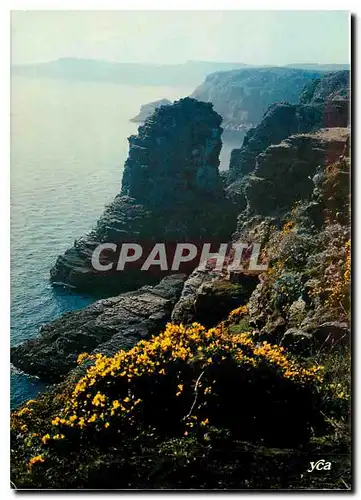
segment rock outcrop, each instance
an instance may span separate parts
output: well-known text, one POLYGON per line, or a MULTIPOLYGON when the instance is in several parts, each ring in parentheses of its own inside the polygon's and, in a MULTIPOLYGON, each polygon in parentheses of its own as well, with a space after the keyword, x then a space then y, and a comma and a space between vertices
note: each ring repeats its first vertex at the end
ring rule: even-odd
MULTIPOLYGON (((124 168, 121 192, 107 208, 91 232, 75 242, 74 246, 60 256, 51 271, 51 282, 91 292, 100 292, 111 295, 159 280, 167 271, 158 272, 155 276, 132 268, 119 272, 113 267, 107 272, 97 272, 92 265, 91 258, 94 249, 101 243, 115 243, 118 249, 122 243, 138 243, 149 249, 156 243, 166 242, 173 245, 179 242, 228 241, 234 225, 236 215, 231 202, 226 199, 218 170, 221 145, 221 118, 212 108, 211 104, 185 98, 169 106, 161 106, 138 128, 138 134, 129 137, 129 155, 124 168)), ((105 262, 114 257, 114 251, 104 255, 105 262)), ((191 272, 195 267, 185 271, 191 272)))
POLYGON ((194 322, 198 322, 205 326, 210 327, 227 318, 230 311, 240 306, 246 304, 258 281, 257 276, 248 275, 244 275, 239 283, 233 283, 214 271, 201 271, 196 269, 186 281, 180 299, 176 304, 172 312, 171 318, 174 323, 181 323, 187 325, 194 322))
POLYGON ((221 145, 221 117, 213 111, 211 104, 201 103, 191 98, 184 98, 170 106, 161 106, 138 130, 138 135, 129 136, 129 156, 125 163, 121 193, 132 197, 150 208, 163 210, 178 203, 194 203, 199 197, 203 198, 210 197, 214 199, 222 197, 223 193, 218 170, 221 145))
POLYGON ((40 330, 40 336, 11 349, 11 361, 18 368, 29 374, 34 375, 51 382, 59 381, 72 369, 76 367, 77 358, 80 353, 102 353, 108 355, 114 355, 117 351, 130 348, 142 339, 146 339, 162 330, 170 318, 172 310, 182 291, 185 275, 170 275, 162 280, 159 284, 153 287, 145 286, 136 291, 125 293, 118 296, 100 300, 83 309, 66 313, 56 320, 43 326, 40 330))
POLYGON ((141 106, 139 114, 130 120, 131 121, 135 123, 143 123, 147 118, 151 116, 155 110, 161 106, 165 105, 169 105, 173 104, 167 99, 159 99, 161 100, 154 101, 152 102, 141 106))

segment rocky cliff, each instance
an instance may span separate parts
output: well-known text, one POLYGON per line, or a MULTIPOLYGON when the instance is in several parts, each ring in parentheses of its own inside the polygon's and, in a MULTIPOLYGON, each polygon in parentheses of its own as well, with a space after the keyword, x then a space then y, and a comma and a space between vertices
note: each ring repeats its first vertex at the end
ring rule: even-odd
MULTIPOLYGON (((149 249, 156 243, 166 242, 172 245, 178 242, 228 241, 233 228, 236 214, 232 205, 225 196, 218 170, 221 141, 221 118, 212 108, 211 104, 185 98, 169 106, 161 106, 138 128, 138 134, 129 137, 129 155, 124 168, 121 192, 106 209, 91 232, 75 242, 74 246, 60 256, 51 271, 51 282, 91 292, 103 292, 110 295, 129 289, 134 289, 148 282, 153 282, 165 275, 166 271, 154 275, 134 269, 117 272, 114 265, 108 272, 96 271, 91 262, 92 252, 101 243, 110 242, 119 246, 123 243, 138 243, 149 249)), ((104 253, 105 264, 115 255, 104 253)))

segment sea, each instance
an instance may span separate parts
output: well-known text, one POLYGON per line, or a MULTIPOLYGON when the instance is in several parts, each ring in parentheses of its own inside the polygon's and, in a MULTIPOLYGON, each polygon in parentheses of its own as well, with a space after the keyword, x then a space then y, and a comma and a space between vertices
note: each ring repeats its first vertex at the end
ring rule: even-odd
MULTIPOLYGON (((49 281, 49 271, 58 256, 73 244, 74 240, 90 230, 105 207, 120 190, 123 166, 128 154, 128 136, 137 132, 138 125, 129 120, 139 113, 140 105, 163 98, 175 100, 188 95, 195 89, 157 86, 134 86, 104 83, 72 82, 50 79, 13 76, 11 85, 11 346, 37 336, 41 325, 53 320, 66 312, 84 307, 95 299, 52 287, 49 281)), ((11 365, 11 407, 14 408, 46 388, 38 378, 28 376, 11 365)), ((236 145, 225 145, 222 149, 220 170, 228 169, 230 150, 236 145)))

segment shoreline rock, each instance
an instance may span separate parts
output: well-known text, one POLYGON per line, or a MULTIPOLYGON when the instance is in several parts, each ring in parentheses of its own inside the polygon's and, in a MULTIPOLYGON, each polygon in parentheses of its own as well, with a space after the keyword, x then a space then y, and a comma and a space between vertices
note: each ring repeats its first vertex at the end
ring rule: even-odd
POLYGON ((78 355, 84 352, 90 353, 95 352, 111 355, 122 349, 129 349, 139 341, 159 332, 166 324, 170 318, 173 307, 181 293, 186 276, 178 274, 165 277, 157 286, 145 286, 136 291, 124 293, 117 296, 97 301, 83 309, 67 313, 52 322, 45 325, 40 329, 40 336, 25 342, 11 349, 11 361, 13 365, 28 374, 37 376, 41 379, 51 382, 58 382, 75 367, 78 355))

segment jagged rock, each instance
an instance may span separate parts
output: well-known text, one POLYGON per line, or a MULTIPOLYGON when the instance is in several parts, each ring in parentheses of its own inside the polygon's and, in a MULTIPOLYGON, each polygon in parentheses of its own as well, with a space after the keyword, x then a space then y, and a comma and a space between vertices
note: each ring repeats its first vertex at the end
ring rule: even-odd
POLYGON ((14 365, 25 372, 52 382, 59 380, 76 366, 77 355, 84 352, 111 355, 122 349, 129 349, 138 342, 160 332, 170 318, 172 309, 182 291, 185 275, 172 275, 165 278, 155 287, 145 286, 138 290, 122 294, 118 296, 100 300, 83 309, 66 313, 54 321, 43 326, 40 330, 40 336, 11 349, 11 360, 14 365))
MULTIPOLYGON (((139 127, 137 136, 129 136, 129 155, 124 168, 121 193, 106 209, 91 232, 79 240, 59 258, 51 271, 51 282, 68 286, 91 293, 115 294, 148 283, 153 283, 170 271, 142 272, 132 266, 119 273, 115 268, 116 257, 112 251, 103 254, 104 262, 114 264, 108 272, 97 272, 91 264, 91 257, 94 250, 100 243, 114 243, 119 247, 123 243, 140 243, 144 250, 152 248, 154 244, 164 242, 174 245, 179 242, 227 242, 233 229, 236 215, 236 207, 225 195, 218 170, 221 145, 221 117, 213 111, 212 105, 188 98, 184 98, 170 106, 161 106, 139 127)), ((198 263, 182 271, 190 273, 198 263)))
POLYGON ((184 98, 170 106, 163 106, 157 109, 154 113, 138 130, 138 136, 129 136, 129 156, 125 163, 121 194, 133 197, 139 202, 144 204, 148 207, 163 209, 169 205, 173 206, 178 202, 194 202, 197 196, 211 196, 215 198, 222 195, 222 186, 218 170, 221 145, 221 117, 213 111, 211 104, 202 103, 190 98, 184 98))
POLYGON ((248 174, 255 168, 257 156, 272 144, 277 144, 288 137, 293 134, 308 132, 313 129, 321 128, 324 124, 322 109, 313 106, 293 105, 289 103, 277 103, 270 106, 263 117, 259 125, 249 130, 244 139, 241 149, 235 149, 231 151, 230 166, 230 176, 231 181, 248 174))
MULTIPOLYGON (((344 202, 350 197, 350 176, 351 166, 349 158, 343 156, 339 161, 327 166, 320 174, 321 180, 318 186, 314 179, 315 188, 313 194, 313 199, 318 203, 320 211, 324 211, 329 220, 335 223, 347 224, 350 220, 350 213, 349 204, 344 202)), ((349 148, 347 142, 345 147, 349 148)))
POLYGON ((198 290, 205 283, 218 278, 218 274, 207 270, 203 271, 197 269, 189 276, 184 285, 180 299, 176 304, 172 312, 171 318, 174 323, 178 323, 189 324, 195 321, 195 314, 194 305, 198 290))
POLYGON ((262 248, 268 241, 273 229, 279 225, 279 218, 271 216, 254 215, 247 209, 240 213, 237 219, 237 226, 233 236, 233 241, 260 243, 262 248))
POLYGON ((297 299, 299 300, 294 301, 291 305, 289 309, 289 316, 288 321, 289 325, 294 326, 301 324, 307 313, 306 302, 301 298, 297 299))
MULTIPOLYGON (((249 301, 250 324, 258 328, 263 339, 278 342, 287 330, 292 327, 312 335, 312 349, 327 349, 336 345, 347 343, 349 338, 347 319, 349 307, 347 297, 347 283, 339 285, 340 281, 345 279, 347 244, 349 237, 349 167, 347 129, 333 128, 313 134, 319 137, 326 133, 332 142, 336 137, 335 143, 326 149, 329 153, 325 162, 330 161, 330 166, 320 165, 315 174, 311 179, 314 187, 310 200, 295 203, 291 212, 285 212, 282 232, 281 233, 281 214, 273 221, 267 216, 262 223, 262 216, 256 215, 252 216, 246 211, 239 216, 237 236, 243 240, 255 238, 263 243, 270 258, 271 265, 276 263, 278 267, 276 275, 266 273, 260 276, 260 282, 249 301), (330 301, 332 290, 338 286, 346 287, 346 297, 336 302, 330 301), (288 220, 293 224, 292 229, 283 226, 288 220), (341 157, 334 163, 338 150, 342 151, 341 157), (276 332, 274 325, 279 321, 282 326, 276 332), (339 144, 340 131, 344 145, 339 144), (318 224, 314 224, 317 213, 318 224)), ((292 343, 292 336, 286 341, 292 343)))
POLYGON ((172 313, 172 321, 176 323, 190 324, 195 321, 200 323, 207 327, 215 326, 220 321, 225 319, 228 315, 230 311, 242 305, 246 304, 258 281, 257 276, 244 276, 243 279, 235 283, 225 279, 216 272, 195 270, 186 282, 181 296, 172 313))
POLYGON ((238 212, 241 212, 246 209, 247 205, 247 200, 244 193, 244 189, 246 184, 245 180, 241 178, 226 187, 225 190, 227 196, 237 208, 238 212))
POLYGON ((308 356, 314 352, 320 350, 324 351, 333 349, 338 345, 348 345, 350 338, 350 329, 348 324, 343 322, 332 321, 330 322, 326 322, 316 327, 311 328, 308 330, 296 327, 288 329, 285 333, 280 343, 283 346, 293 353, 308 356))
POLYGON ((161 106, 167 105, 171 105, 173 103, 167 99, 161 99, 141 106, 139 114, 134 117, 130 121, 137 123, 141 123, 145 121, 155 110, 161 106))

